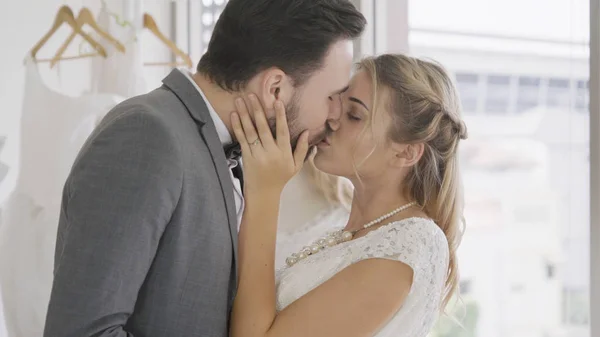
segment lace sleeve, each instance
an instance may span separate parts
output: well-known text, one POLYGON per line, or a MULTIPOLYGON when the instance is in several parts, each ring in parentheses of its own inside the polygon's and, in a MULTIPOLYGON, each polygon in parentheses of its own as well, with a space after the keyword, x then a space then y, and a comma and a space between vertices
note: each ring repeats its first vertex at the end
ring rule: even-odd
POLYGON ((388 228, 372 232, 373 236, 362 245, 355 255, 355 261, 372 258, 382 258, 400 261, 411 267, 414 273, 413 283, 438 284, 442 282, 446 273, 448 264, 448 244, 444 234, 436 224, 429 220, 417 218, 412 218, 389 224, 388 228))

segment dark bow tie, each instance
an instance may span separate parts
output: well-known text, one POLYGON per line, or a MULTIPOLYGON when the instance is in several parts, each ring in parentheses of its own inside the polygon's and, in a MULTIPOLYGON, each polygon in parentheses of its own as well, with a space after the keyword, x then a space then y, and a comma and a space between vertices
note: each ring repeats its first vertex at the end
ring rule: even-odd
POLYGON ((224 150, 227 160, 235 160, 238 164, 234 166, 231 170, 233 174, 240 182, 241 186, 244 186, 242 166, 240 165, 241 153, 241 148, 239 143, 235 142, 224 146, 224 150))
POLYGON ((239 160, 241 156, 241 149, 239 143, 235 142, 234 143, 228 144, 224 146, 224 150, 226 158, 229 159, 235 160, 239 160))

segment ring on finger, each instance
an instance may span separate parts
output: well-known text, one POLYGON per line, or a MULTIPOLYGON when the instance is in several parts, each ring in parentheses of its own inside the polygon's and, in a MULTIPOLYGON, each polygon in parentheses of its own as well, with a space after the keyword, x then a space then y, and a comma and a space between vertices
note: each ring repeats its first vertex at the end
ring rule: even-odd
POLYGON ((249 144, 252 146, 255 146, 260 144, 261 143, 259 138, 256 139, 256 140, 249 144))

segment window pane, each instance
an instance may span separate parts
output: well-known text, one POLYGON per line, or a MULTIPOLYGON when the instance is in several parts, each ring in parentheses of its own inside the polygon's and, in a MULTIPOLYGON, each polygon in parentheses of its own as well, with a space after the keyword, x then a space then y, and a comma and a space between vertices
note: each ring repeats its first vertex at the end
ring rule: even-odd
POLYGON ((524 112, 532 109, 540 104, 540 78, 537 78, 524 76, 519 78, 518 83, 518 88, 517 93, 518 97, 517 102, 517 112, 524 112))
POLYGON ((547 103, 548 107, 568 108, 571 104, 571 100, 569 80, 567 79, 563 79, 551 78, 548 83, 548 88, 547 103))
POLYGON ((577 80, 577 85, 575 101, 575 105, 576 109, 580 112, 589 112, 589 81, 577 80))
POLYGON ((486 113, 504 113, 508 112, 510 93, 510 80, 509 76, 490 75, 487 79, 486 102, 485 107, 486 113))
POLYGON ((479 77, 477 74, 467 73, 456 73, 456 81, 459 92, 464 113, 473 113, 477 111, 478 100, 481 95, 479 88, 479 77))
POLYGON ((206 52, 208 44, 214 28, 214 26, 226 4, 227 0, 202 0, 201 13, 202 13, 201 18, 202 40, 201 44, 202 54, 206 52))

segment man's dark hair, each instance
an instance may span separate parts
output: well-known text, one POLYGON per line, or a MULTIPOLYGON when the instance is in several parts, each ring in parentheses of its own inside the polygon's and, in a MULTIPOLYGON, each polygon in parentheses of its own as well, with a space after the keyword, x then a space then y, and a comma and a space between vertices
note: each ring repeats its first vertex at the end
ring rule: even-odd
POLYGON ((322 68, 325 57, 332 44, 343 39, 355 39, 361 35, 366 24, 366 19, 349 0, 230 0, 217 21, 206 52, 202 57, 197 67, 197 71, 207 76, 222 88, 229 91, 241 90, 259 72, 271 67, 279 67, 292 79, 294 86, 300 86, 316 71, 322 68))

